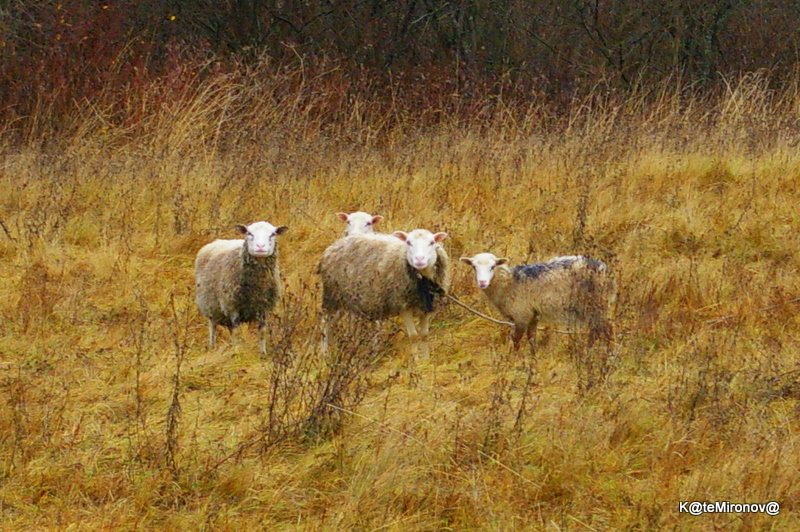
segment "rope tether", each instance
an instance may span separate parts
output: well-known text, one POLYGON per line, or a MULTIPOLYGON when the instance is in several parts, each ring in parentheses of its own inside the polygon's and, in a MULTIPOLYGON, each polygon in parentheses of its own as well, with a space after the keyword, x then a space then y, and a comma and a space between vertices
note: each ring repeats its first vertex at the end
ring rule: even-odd
POLYGON ((459 300, 455 297, 449 294, 445 294, 448 298, 460 306, 480 317, 489 321, 496 324, 501 325, 509 326, 513 327, 515 325, 513 323, 506 321, 498 320, 484 314, 478 311, 473 309, 459 300))

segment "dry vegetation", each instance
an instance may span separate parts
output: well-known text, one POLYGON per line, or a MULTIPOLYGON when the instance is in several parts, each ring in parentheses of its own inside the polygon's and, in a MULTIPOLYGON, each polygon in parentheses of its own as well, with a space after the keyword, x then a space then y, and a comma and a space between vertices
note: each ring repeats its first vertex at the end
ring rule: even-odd
MULTIPOLYGON (((127 126, 93 105, 56 139, 33 123, 24 143, 4 143, 0 172, 0 529, 145 529, 458 530, 759 529, 796 530, 800 455, 799 224, 796 211, 800 180, 800 91, 770 92, 759 78, 746 78, 718 98, 692 97, 677 89, 620 99, 594 97, 575 103, 568 115, 554 116, 543 106, 507 106, 497 97, 467 111, 422 122, 412 111, 355 100, 330 103, 333 96, 306 79, 293 98, 273 89, 269 82, 220 76, 201 81, 167 102, 140 100, 142 121, 127 126), (553 334, 536 359, 511 356, 506 332, 451 305, 434 320, 431 360, 414 360, 397 325, 352 323, 329 360, 317 353, 319 289, 315 268, 322 250, 343 231, 333 212, 360 208, 386 216, 382 230, 422 227, 448 231, 450 257, 490 250, 519 262, 585 251, 612 264, 620 290, 614 318, 617 336, 607 371, 600 373, 578 338, 553 334), (199 246, 216 237, 234 238, 233 225, 261 219, 291 227, 279 244, 287 294, 270 327, 271 357, 259 359, 253 330, 233 347, 225 335, 215 351, 206 351, 206 326, 193 304, 192 261, 199 246), (676 513, 679 500, 781 501, 780 516, 712 515, 693 517, 676 513)), ((454 263, 454 294, 486 311, 468 268, 454 263)))

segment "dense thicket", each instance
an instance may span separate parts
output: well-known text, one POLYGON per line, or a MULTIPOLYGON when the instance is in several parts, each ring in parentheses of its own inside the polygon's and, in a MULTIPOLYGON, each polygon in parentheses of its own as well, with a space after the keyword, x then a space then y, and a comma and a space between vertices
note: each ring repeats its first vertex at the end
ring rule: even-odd
MULTIPOLYGON (((388 87, 420 94, 456 94, 461 98, 534 93, 558 104, 598 85, 623 90, 677 76, 685 86, 708 88, 727 77, 766 68, 775 83, 786 81, 793 72, 800 43, 800 5, 790 0, 667 0, 653 3, 636 0, 553 0, 534 2, 519 0, 169 0, 110 0, 106 3, 87 0, 0 0, 0 116, 16 121, 33 117, 57 119, 87 101, 117 105, 144 90, 157 81, 161 90, 180 88, 199 75, 241 68, 242 64, 267 61, 274 70, 301 63, 307 68, 324 63, 316 75, 335 70, 351 81, 347 89, 390 97, 388 87)), ((123 111, 129 120, 133 109, 123 111)))

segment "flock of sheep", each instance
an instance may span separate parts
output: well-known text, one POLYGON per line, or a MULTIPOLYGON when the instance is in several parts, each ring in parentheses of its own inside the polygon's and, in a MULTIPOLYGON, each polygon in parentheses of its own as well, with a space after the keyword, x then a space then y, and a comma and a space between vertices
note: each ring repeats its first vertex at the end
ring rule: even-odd
MULTIPOLYGON (((349 312, 374 321, 400 315, 410 340, 421 343, 426 352, 430 321, 434 311, 440 306, 450 287, 449 258, 442 244, 448 233, 417 229, 410 232, 376 233, 373 228, 384 218, 361 212, 336 214, 347 226, 344 237, 337 240, 324 251, 318 269, 323 285, 322 318, 323 348, 327 349, 329 326, 340 313, 349 312)), ((543 263, 510 267, 507 260, 487 252, 460 259, 473 268, 478 286, 497 310, 514 324, 512 339, 516 351, 524 335, 534 343, 538 322, 588 328, 590 345, 599 338, 611 339, 611 327, 607 317, 608 306, 615 290, 605 263, 585 256, 562 256, 543 263)), ((195 262, 196 302, 201 313, 208 319, 210 348, 215 346, 217 325, 223 325, 233 332, 241 323, 258 322, 260 352, 266 355, 265 320, 281 296, 282 286, 279 268, 276 238, 289 228, 262 221, 236 227, 244 239, 213 241, 200 249, 195 262)))

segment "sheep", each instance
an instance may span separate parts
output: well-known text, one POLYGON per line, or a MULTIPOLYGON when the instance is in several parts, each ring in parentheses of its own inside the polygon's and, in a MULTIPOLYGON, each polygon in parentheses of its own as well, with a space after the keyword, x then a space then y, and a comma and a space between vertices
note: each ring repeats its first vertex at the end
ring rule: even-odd
POLYGON ((515 352, 519 349, 521 338, 525 333, 534 350, 537 325, 540 320, 551 324, 582 325, 589 327, 589 346, 601 335, 609 341, 611 336, 611 326, 606 316, 609 303, 614 295, 613 282, 607 273, 607 265, 601 261, 585 256, 564 256, 554 258, 547 262, 509 267, 507 258, 499 258, 490 253, 480 253, 472 257, 461 257, 461 261, 473 267, 478 287, 482 289, 494 307, 505 317, 515 323, 512 338, 515 352))
POLYGON ((336 213, 337 217, 342 221, 348 223, 345 232, 345 236, 350 236, 362 234, 374 234, 374 226, 383 220, 383 216, 370 214, 362 211, 347 213, 342 212, 336 213))
POLYGON ((216 343, 216 326, 221 325, 229 328, 232 338, 235 328, 242 323, 257 321, 259 325, 259 348, 262 355, 266 355, 265 326, 265 316, 274 308, 282 293, 282 285, 277 259, 276 237, 288 231, 287 225, 277 227, 262 221, 245 226, 237 223, 236 228, 246 238, 231 240, 216 240, 202 247, 198 252, 195 263, 196 302, 201 314, 208 319, 210 348, 214 348, 216 343))
POLYGON ((324 251, 318 270, 323 281, 323 349, 327 349, 329 317, 342 311, 348 311, 371 320, 400 316, 411 341, 415 343, 421 340, 426 353, 431 313, 441 304, 442 296, 450 287, 449 258, 441 244, 448 234, 443 232, 432 233, 422 228, 409 232, 397 231, 390 235, 382 234, 353 235, 337 240, 324 251))

